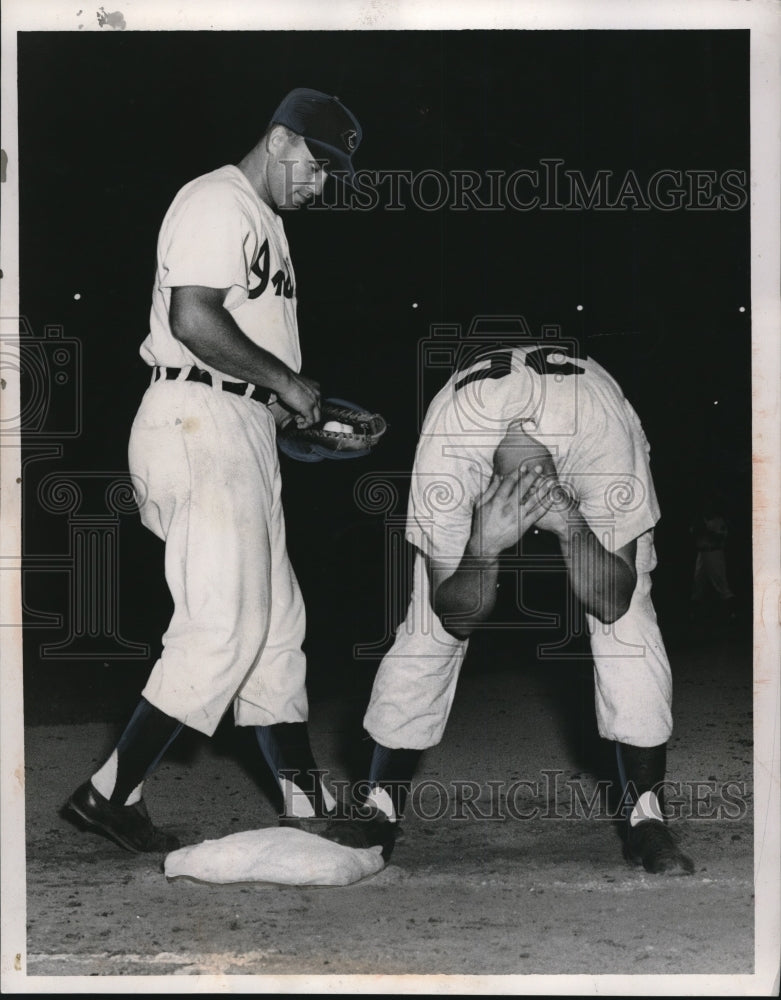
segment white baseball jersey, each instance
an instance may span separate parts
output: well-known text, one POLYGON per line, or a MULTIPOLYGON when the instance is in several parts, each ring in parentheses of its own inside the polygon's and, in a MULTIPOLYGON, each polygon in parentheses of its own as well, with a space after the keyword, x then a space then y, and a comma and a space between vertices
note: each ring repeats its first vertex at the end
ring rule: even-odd
POLYGON ((194 285, 229 289, 224 304, 247 337, 286 363, 293 371, 300 371, 301 357, 297 324, 295 278, 282 219, 260 199, 240 169, 230 164, 193 180, 179 191, 165 216, 158 239, 157 264, 148 336, 139 351, 147 364, 180 367, 195 364, 212 372, 172 335, 168 318, 172 287, 194 285))
POLYGON ((148 387, 133 424, 129 448, 130 470, 137 485, 142 522, 166 543, 166 577, 175 607, 161 650, 143 693, 155 707, 210 736, 231 703, 239 725, 263 725, 307 719, 304 603, 287 554, 274 418, 264 403, 223 391, 219 379, 212 386, 184 380, 192 364, 218 374, 172 336, 168 315, 172 287, 190 285, 229 289, 224 304, 246 336, 298 371, 300 367, 294 276, 281 219, 260 200, 238 167, 228 165, 189 183, 177 194, 161 226, 150 332, 140 351, 147 363, 180 370, 177 380, 160 379, 148 387))
POLYGON ((429 406, 418 446, 409 502, 410 527, 422 531, 434 554, 461 557, 470 533, 472 503, 486 488, 493 471, 494 454, 511 424, 518 422, 526 434, 550 450, 560 481, 571 487, 579 501, 580 511, 605 547, 613 552, 654 526, 660 515, 649 466, 649 447, 639 419, 614 379, 593 359, 571 358, 562 347, 542 343, 527 347, 504 348, 482 353, 479 358, 455 373, 429 406))
MULTIPOLYGON (((650 573, 656 563, 652 530, 660 515, 649 467, 649 446, 638 418, 613 378, 593 360, 570 357, 561 344, 538 343, 527 347, 501 348, 484 353, 455 373, 431 403, 424 422, 413 468, 408 513, 408 535, 421 552, 457 567, 470 535, 474 502, 485 491, 492 475, 495 452, 512 424, 519 423, 526 434, 543 444, 551 453, 558 478, 576 493, 582 514, 604 547, 613 552, 636 538, 637 584, 627 613, 609 626, 586 614, 595 669, 595 704, 599 733, 605 738, 644 747, 665 743, 672 730, 670 669, 650 596, 650 573)), ((427 749, 442 739, 468 643, 449 634, 434 613, 424 555, 418 554, 408 613, 378 670, 363 725, 379 744, 392 748, 427 749)))

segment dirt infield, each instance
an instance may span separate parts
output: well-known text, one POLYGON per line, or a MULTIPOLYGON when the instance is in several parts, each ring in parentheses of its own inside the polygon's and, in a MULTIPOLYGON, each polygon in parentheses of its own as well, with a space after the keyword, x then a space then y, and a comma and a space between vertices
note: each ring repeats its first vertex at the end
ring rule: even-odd
MULTIPOLYGON (((656 878, 626 864, 608 804, 601 808, 593 793, 609 768, 607 746, 591 732, 589 671, 581 666, 469 669, 463 678, 445 741, 425 756, 417 778, 414 805, 389 867, 365 882, 345 888, 300 888, 265 885, 212 887, 184 882, 167 883, 157 857, 128 855, 97 835, 80 832, 57 815, 59 805, 111 745, 117 728, 109 723, 28 726, 26 741, 27 847, 27 975, 36 977, 201 975, 248 976, 459 976, 750 974, 754 968, 752 835, 751 662, 747 640, 724 634, 710 643, 697 637, 674 650, 677 729, 670 746, 668 776, 681 784, 679 814, 671 822, 696 864, 692 878, 656 878)), ((191 843, 274 822, 275 810, 264 775, 253 770, 245 733, 226 726, 212 742, 196 737, 184 740, 148 785, 148 803, 156 821, 191 843)), ((312 707, 312 730, 316 753, 337 778, 355 778, 344 751, 359 730, 361 701, 320 701, 312 707)))

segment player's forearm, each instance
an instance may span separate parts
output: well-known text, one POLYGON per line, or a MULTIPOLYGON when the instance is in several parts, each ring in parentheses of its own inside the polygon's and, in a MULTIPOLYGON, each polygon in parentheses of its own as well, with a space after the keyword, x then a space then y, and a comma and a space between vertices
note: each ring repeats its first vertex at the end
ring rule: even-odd
POLYGON ((264 386, 276 392, 284 392, 290 383, 291 369, 277 357, 252 342, 238 326, 228 310, 219 305, 177 301, 176 297, 172 300, 171 319, 172 332, 202 363, 231 377, 264 386))
POLYGON ((570 518, 567 528, 559 534, 559 540, 568 575, 571 588, 587 612, 602 622, 608 624, 617 620, 625 614, 630 605, 636 582, 636 575, 623 559, 603 547, 580 514, 570 518))
POLYGON ((434 610, 449 633, 460 639, 465 639, 483 622, 490 616, 496 603, 499 563, 499 554, 491 555, 478 554, 470 542, 455 572, 438 585, 434 595, 434 610))

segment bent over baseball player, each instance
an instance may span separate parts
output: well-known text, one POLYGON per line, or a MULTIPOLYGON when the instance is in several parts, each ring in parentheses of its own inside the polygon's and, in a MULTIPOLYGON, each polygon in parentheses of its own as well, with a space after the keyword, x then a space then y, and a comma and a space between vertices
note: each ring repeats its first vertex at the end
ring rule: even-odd
POLYGON ((300 590, 287 555, 275 423, 293 419, 302 429, 320 420, 320 385, 301 373, 295 277, 280 211, 301 207, 321 192, 328 172, 353 181, 352 156, 363 136, 357 119, 336 97, 302 87, 285 96, 259 141, 237 165, 227 165, 187 183, 174 198, 160 229, 149 333, 140 350, 152 376, 130 432, 129 461, 144 525, 165 541, 165 576, 174 601, 174 613, 140 701, 110 758, 68 799, 67 812, 132 851, 169 851, 178 846, 177 839, 153 826, 142 798, 143 783, 184 725, 210 736, 231 704, 237 725, 254 727, 257 741, 283 792, 285 818, 293 825, 328 813, 335 803, 316 770, 308 739, 304 652, 305 613, 300 590))
POLYGON ((368 817, 343 828, 331 823, 327 835, 344 843, 382 842, 388 850, 420 755, 442 739, 471 633, 489 617, 496 601, 501 555, 535 525, 557 536, 571 588, 585 614, 595 668, 596 714, 600 736, 615 743, 620 778, 631 810, 627 824, 627 854, 650 872, 690 873, 693 864, 680 850, 664 820, 660 789, 666 773, 666 744, 671 734, 671 672, 651 598, 651 572, 656 564, 653 533, 660 514, 649 465, 649 447, 639 420, 614 379, 597 363, 560 338, 472 352, 430 404, 422 429, 412 474, 407 527, 417 549, 412 595, 407 614, 376 676, 363 724, 374 742, 368 782, 368 817))

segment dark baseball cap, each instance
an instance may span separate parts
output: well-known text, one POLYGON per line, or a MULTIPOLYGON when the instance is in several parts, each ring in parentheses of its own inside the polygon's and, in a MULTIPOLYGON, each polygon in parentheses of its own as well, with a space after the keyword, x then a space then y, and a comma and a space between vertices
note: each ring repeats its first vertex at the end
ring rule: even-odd
POLYGON ((362 129, 354 115, 335 97, 313 89, 297 88, 287 94, 272 116, 270 124, 281 124, 304 138, 308 147, 315 158, 329 161, 327 168, 331 173, 335 170, 344 172, 344 180, 351 185, 355 172, 351 158, 362 140, 362 129))

